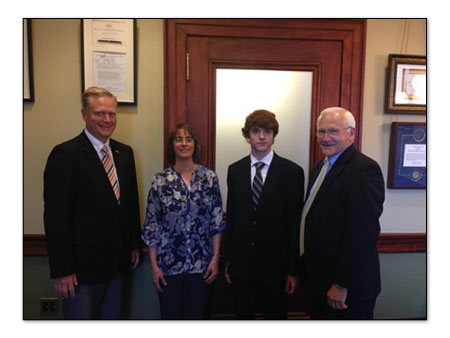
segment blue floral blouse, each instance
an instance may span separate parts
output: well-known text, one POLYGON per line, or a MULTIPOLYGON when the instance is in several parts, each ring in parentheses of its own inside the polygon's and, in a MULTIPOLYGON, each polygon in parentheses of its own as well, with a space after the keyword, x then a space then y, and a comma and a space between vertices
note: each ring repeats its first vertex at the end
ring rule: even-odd
POLYGON ((222 201, 217 176, 213 171, 198 164, 193 174, 188 188, 180 174, 172 168, 168 168, 154 176, 151 188, 148 195, 148 204, 146 212, 146 217, 141 237, 148 246, 157 248, 158 265, 166 276, 184 273, 205 273, 213 254, 212 243, 212 237, 224 230, 226 224, 223 220, 222 201))

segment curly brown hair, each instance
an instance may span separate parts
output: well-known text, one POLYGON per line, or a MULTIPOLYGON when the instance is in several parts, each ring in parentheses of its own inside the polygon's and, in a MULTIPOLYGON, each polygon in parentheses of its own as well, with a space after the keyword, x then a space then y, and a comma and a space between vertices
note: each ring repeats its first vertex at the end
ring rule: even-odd
POLYGON ((273 131, 273 137, 277 136, 279 129, 279 125, 276 119, 275 114, 267 110, 260 109, 254 111, 246 117, 245 125, 242 129, 242 133, 245 138, 248 139, 250 138, 250 132, 251 128, 255 127, 259 127, 265 129, 269 129, 273 131))

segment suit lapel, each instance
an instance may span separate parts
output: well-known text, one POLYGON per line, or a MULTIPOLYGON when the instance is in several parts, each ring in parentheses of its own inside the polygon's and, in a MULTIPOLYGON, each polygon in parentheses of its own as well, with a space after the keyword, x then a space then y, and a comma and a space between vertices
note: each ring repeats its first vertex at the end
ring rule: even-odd
MULTIPOLYGON (((80 135, 79 139, 88 163, 93 169, 93 171, 98 178, 102 185, 104 185, 105 189, 108 193, 110 195, 117 201, 112 187, 102 163, 94 147, 83 131, 80 135)), ((119 182, 120 185, 120 179, 119 182)))
POLYGON ((80 142, 82 146, 83 150, 84 153, 87 159, 89 164, 94 168, 94 170, 98 176, 102 177, 107 179, 106 173, 104 168, 98 155, 94 147, 90 141, 87 137, 83 131, 80 137, 80 142))
POLYGON ((323 160, 320 160, 322 161, 316 163, 314 166, 309 179, 308 183, 308 187, 306 193, 306 197, 308 197, 310 193, 310 191, 320 172, 320 170, 323 164, 323 160))
MULTIPOLYGON (((329 171, 319 189, 311 207, 312 208, 326 193, 332 184, 341 174, 345 168, 348 162, 351 158, 356 150, 352 144, 341 154, 329 171)), ((319 166, 319 172, 321 167, 319 166)))
POLYGON ((246 203, 248 204, 248 209, 246 210, 253 210, 252 192, 251 183, 251 163, 250 156, 248 156, 240 163, 242 164, 240 170, 239 168, 240 173, 239 175, 242 179, 243 180, 239 182, 242 187, 242 192, 241 190, 242 196, 242 200, 247 202, 246 203))

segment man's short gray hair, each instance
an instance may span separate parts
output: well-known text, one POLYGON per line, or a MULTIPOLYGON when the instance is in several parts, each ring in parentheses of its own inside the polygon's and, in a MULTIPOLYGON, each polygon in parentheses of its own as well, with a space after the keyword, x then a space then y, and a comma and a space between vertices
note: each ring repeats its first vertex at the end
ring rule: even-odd
POLYGON ((330 113, 336 113, 343 116, 345 119, 346 127, 356 128, 356 123, 353 114, 349 111, 348 110, 341 107, 331 107, 323 110, 320 114, 317 120, 317 128, 318 128, 320 120, 326 115, 330 113))

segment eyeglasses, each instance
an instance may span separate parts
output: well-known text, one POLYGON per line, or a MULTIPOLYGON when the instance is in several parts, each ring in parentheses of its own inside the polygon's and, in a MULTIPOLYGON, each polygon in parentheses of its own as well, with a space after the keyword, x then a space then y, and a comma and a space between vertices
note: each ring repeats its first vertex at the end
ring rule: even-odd
POLYGON ((183 142, 184 139, 186 143, 190 143, 194 142, 194 141, 193 137, 187 136, 188 137, 183 137, 179 136, 174 138, 175 142, 179 143, 183 142))
POLYGON ((116 113, 114 112, 94 111, 96 112, 93 112, 94 115, 99 118, 104 118, 107 114, 110 119, 116 118, 116 113))
POLYGON ((316 131, 316 135, 319 137, 324 137, 327 132, 330 136, 338 136, 341 130, 345 130, 353 127, 347 127, 343 129, 336 129, 332 128, 327 130, 323 129, 320 129, 316 131))

